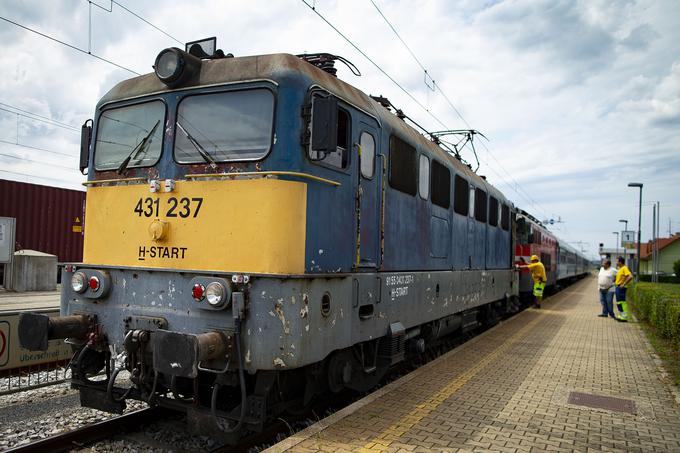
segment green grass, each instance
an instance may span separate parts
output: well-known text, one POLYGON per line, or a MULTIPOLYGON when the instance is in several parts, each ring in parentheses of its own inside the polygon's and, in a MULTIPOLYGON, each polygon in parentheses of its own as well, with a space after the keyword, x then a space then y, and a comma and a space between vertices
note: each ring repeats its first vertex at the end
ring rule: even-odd
POLYGON ((656 329, 647 322, 641 324, 646 335, 650 343, 657 354, 662 361, 665 369, 669 374, 674 384, 678 387, 680 387, 680 351, 674 346, 672 342, 667 339, 660 337, 656 329))
POLYGON ((671 376, 676 386, 680 386, 680 284, 661 283, 657 284, 640 282, 630 291, 632 307, 654 349, 662 360, 666 369, 671 376))

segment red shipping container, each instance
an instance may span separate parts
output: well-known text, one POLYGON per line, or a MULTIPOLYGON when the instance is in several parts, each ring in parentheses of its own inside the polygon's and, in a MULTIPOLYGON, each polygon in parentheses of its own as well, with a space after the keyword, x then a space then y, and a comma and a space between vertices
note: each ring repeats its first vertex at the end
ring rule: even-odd
POLYGON ((16 217, 16 250, 30 249, 56 255, 58 262, 82 262, 83 246, 85 191, 80 191, 0 179, 0 217, 16 217))

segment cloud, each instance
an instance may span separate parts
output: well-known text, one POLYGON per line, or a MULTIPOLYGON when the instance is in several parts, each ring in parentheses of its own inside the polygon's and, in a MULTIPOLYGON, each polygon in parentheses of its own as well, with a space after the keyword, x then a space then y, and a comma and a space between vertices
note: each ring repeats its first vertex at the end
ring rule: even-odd
MULTIPOLYGON (((680 2, 670 0, 507 1, 375 0, 378 5, 468 123, 462 121, 440 94, 425 87, 423 72, 370 2, 363 0, 316 0, 315 7, 449 128, 476 128, 488 136, 490 153, 478 145, 483 173, 519 206, 542 216, 561 216, 566 222, 557 234, 592 243, 607 242, 619 218, 638 216, 634 196, 625 183, 638 179, 645 183, 644 198, 671 204, 663 215, 680 221, 680 207, 676 202, 680 175, 678 123, 680 119, 680 26, 680 2)), ((217 35, 219 47, 238 56, 280 52, 296 53, 325 51, 342 55, 358 65, 364 76, 356 78, 340 66, 339 76, 367 93, 384 95, 429 130, 444 128, 302 3, 281 0, 264 3, 229 0, 141 2, 119 1, 182 42, 217 35)), ((77 126, 92 116, 98 99, 130 73, 0 21, 1 54, 0 101, 77 126)), ((67 153, 72 157, 0 143, 0 153, 15 155, 44 163, 22 163, 10 157, 2 161, 2 169, 33 176, 20 178, 79 188, 82 178, 76 169, 79 144, 79 133, 20 118, 19 139, 21 144, 67 153), (55 163, 71 166, 72 170, 50 166, 55 163)), ((92 6, 92 49, 99 55, 139 72, 151 72, 151 65, 161 48, 181 45, 115 5, 111 13, 92 6)), ((0 3, 0 14, 83 48, 88 48, 88 2, 80 0, 10 0, 0 3)), ((0 140, 15 141, 16 117, 0 111, 0 140)), ((474 160, 467 150, 463 157, 474 160)))
POLYGON ((643 51, 648 48, 653 40, 659 37, 659 35, 652 27, 647 24, 643 24, 633 29, 628 36, 621 40, 621 45, 635 51, 643 51))
POLYGON ((537 54, 551 64, 559 65, 571 80, 577 80, 605 69, 611 64, 615 42, 611 34, 596 22, 589 21, 579 3, 567 0, 556 1, 544 4, 527 0, 521 1, 499 3, 481 13, 478 18, 478 23, 495 39, 507 42, 516 50, 522 53, 537 54))

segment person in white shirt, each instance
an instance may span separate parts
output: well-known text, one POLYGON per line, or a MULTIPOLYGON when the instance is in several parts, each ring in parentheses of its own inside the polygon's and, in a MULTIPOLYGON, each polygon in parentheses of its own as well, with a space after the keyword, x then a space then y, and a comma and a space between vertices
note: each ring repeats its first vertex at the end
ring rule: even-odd
POLYGON ((613 307, 613 299, 615 291, 615 284, 614 286, 617 270, 611 267, 611 260, 605 260, 602 267, 600 268, 598 276, 598 286, 600 298, 600 302, 602 306, 602 313, 597 316, 601 317, 605 317, 609 316, 615 318, 613 307))

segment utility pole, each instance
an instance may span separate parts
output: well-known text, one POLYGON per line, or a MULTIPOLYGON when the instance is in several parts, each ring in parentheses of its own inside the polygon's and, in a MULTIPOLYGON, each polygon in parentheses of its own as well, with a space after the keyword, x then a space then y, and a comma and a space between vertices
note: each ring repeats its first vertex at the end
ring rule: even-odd
POLYGON ((614 231, 616 232, 611 233, 616 235, 616 255, 618 259, 619 253, 619 233, 618 231, 614 231))
POLYGON ((641 240, 641 216, 642 196, 642 192, 643 184, 634 182, 628 184, 628 187, 634 187, 639 188, 639 211, 638 220, 637 243, 636 270, 636 274, 635 279, 636 283, 639 282, 640 264, 641 240))
MULTIPOLYGON (((626 219, 620 219, 619 222, 624 223, 624 232, 627 232, 627 228, 628 220, 626 219)), ((625 244, 623 248, 623 252, 624 264, 628 265, 627 264, 626 257, 627 248, 626 250, 625 244)))
POLYGON ((658 283, 659 263, 659 249, 658 244, 660 233, 660 223, 661 219, 660 212, 660 201, 657 201, 657 211, 656 234, 656 271, 657 277, 656 279, 658 283))
POLYGON ((652 237, 652 275, 651 282, 656 283, 657 276, 656 261, 657 250, 656 249, 657 240, 656 236, 657 228, 657 205, 654 201, 653 208, 653 214, 652 237))

